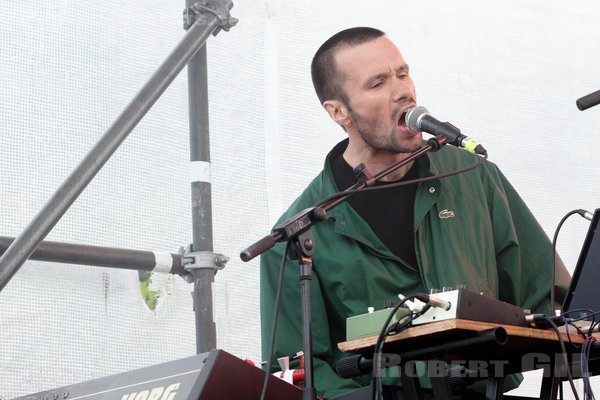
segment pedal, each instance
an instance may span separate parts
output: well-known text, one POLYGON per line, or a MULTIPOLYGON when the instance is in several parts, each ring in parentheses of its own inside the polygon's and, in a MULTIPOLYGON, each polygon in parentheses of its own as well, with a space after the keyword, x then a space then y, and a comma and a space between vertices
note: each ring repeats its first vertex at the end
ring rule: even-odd
MULTIPOLYGON (((384 309, 367 313, 346 318, 346 341, 377 335, 379 334, 385 322, 392 310, 391 308, 384 309)), ((399 321, 410 313, 409 309, 399 308, 393 317, 390 323, 394 323, 399 321)))
POLYGON ((461 319, 517 326, 528 326, 525 317, 525 310, 517 306, 495 299, 491 297, 464 289, 460 289, 430 294, 430 297, 441 299, 451 304, 450 308, 446 310, 436 307, 432 307, 422 315, 413 320, 412 324, 417 325, 451 319, 461 319))

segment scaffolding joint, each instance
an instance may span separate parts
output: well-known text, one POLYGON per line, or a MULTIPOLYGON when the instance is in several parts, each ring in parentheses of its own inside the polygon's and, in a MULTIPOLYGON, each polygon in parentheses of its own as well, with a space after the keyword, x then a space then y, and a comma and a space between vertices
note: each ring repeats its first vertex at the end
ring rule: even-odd
POLYGON ((191 245, 181 251, 181 263, 185 271, 190 272, 193 270, 202 269, 213 269, 216 275, 218 271, 223 269, 230 258, 222 254, 215 253, 211 251, 191 251, 191 245))
POLYGON ((188 30, 197 20, 201 18, 204 13, 212 14, 218 20, 218 26, 212 34, 216 36, 221 30, 228 31, 240 21, 237 18, 231 17, 229 10, 220 0, 200 0, 184 10, 183 13, 183 26, 185 30, 188 30))

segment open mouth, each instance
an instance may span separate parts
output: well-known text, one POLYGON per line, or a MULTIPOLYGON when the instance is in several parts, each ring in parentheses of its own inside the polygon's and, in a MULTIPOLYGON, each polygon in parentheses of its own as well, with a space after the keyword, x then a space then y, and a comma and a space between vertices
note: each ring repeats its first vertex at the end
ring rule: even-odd
POLYGON ((410 108, 400 113, 397 123, 398 127, 402 128, 406 133, 410 133, 413 134, 418 132, 413 131, 407 126, 406 119, 406 115, 410 108))
POLYGON ((398 125, 403 127, 407 127, 406 122, 405 120, 406 112, 405 110, 404 112, 400 113, 400 116, 398 121, 398 125))
POLYGON ((406 117, 407 112, 413 109, 410 106, 409 108, 401 112, 399 110, 398 114, 399 114, 397 122, 397 126, 400 131, 405 135, 410 136, 415 136, 419 134, 420 133, 419 131, 415 131, 409 128, 407 124, 406 117))
POLYGON ((410 111, 414 110, 415 105, 412 105, 400 113, 399 119, 398 122, 398 126, 404 128, 408 131, 415 134, 420 133, 420 130, 414 130, 409 127, 407 121, 407 115, 410 111))

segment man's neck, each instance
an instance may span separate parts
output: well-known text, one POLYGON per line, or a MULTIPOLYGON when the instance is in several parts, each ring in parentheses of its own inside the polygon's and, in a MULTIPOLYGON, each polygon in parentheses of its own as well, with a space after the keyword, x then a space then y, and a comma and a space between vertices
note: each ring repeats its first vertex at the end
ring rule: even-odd
MULTIPOLYGON (((409 156, 409 153, 394 153, 379 151, 364 147, 359 149, 355 149, 350 142, 343 154, 344 160, 353 168, 362 163, 366 166, 369 172, 374 175, 386 169, 409 156)), ((382 179, 384 181, 396 181, 405 176, 412 166, 414 162, 414 160, 394 171, 382 179)))

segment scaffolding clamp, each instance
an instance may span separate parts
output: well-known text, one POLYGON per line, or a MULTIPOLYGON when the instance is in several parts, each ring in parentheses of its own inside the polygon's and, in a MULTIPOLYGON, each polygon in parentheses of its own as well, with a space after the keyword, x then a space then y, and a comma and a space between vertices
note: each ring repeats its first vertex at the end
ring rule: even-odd
POLYGON ((183 10, 183 26, 186 31, 196 22, 196 20, 201 18, 202 14, 207 13, 211 14, 217 18, 218 26, 212 34, 216 36, 221 30, 228 31, 240 21, 236 18, 230 16, 229 9, 219 0, 202 0, 195 3, 190 7, 183 10))
POLYGON ((191 244, 189 246, 180 250, 181 254, 181 260, 182 266, 186 271, 191 272, 192 270, 203 269, 213 269, 217 273, 218 271, 223 269, 230 258, 222 254, 215 253, 210 251, 191 251, 191 244))

